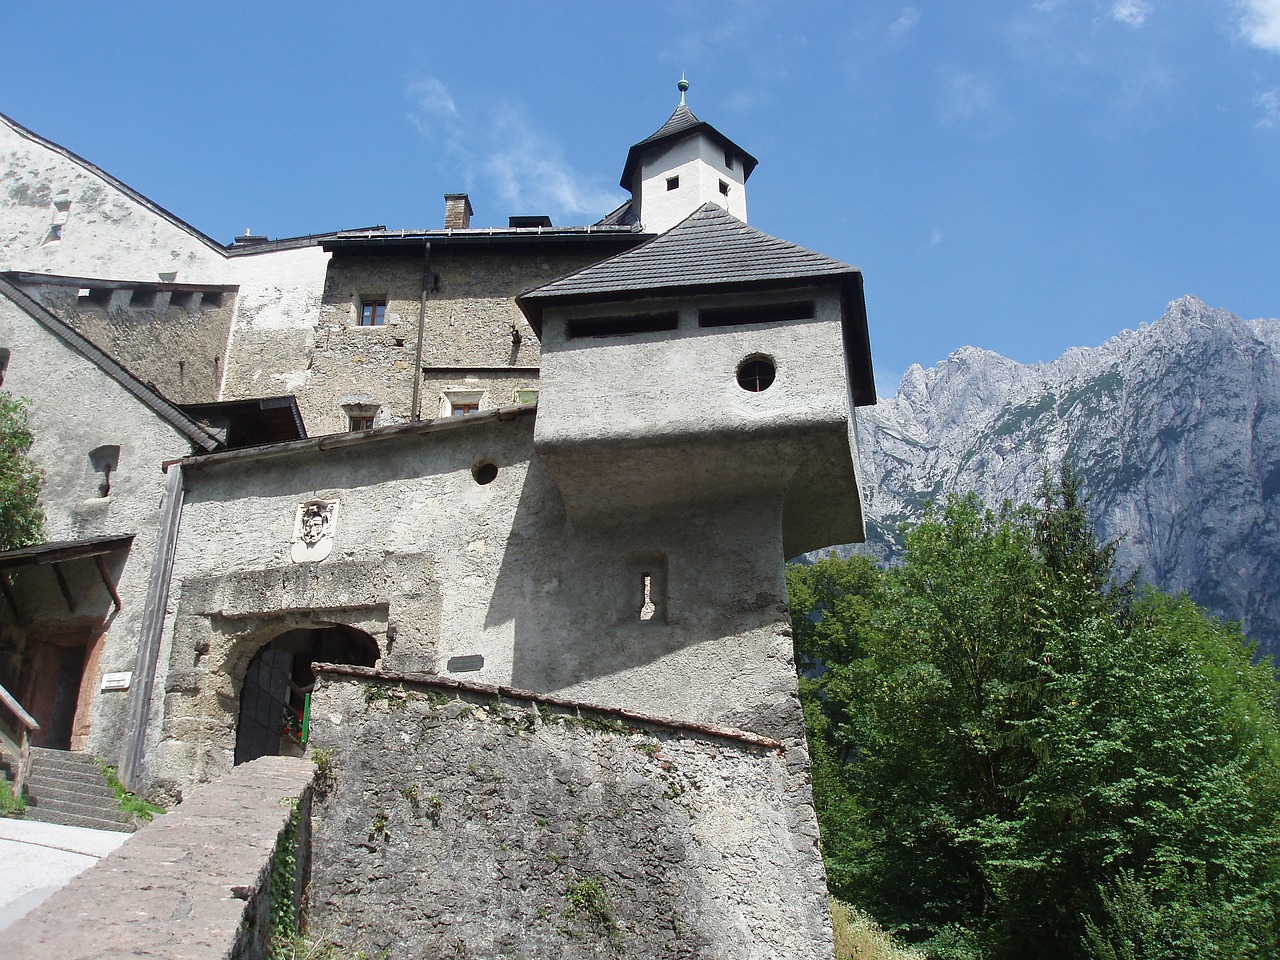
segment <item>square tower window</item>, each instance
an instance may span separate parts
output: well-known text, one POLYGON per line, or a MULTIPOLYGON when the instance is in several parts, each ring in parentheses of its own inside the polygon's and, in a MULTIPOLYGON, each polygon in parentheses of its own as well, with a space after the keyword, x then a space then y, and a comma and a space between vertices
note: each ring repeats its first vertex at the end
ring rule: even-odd
POLYGON ((719 184, 719 192, 723 195, 727 197, 729 193, 730 189, 729 184, 725 181, 720 179, 719 184))
POLYGON ((679 176, 671 176, 666 179, 666 189, 669 191, 673 191, 679 188, 679 176))
POLYGON ((367 298, 361 300, 359 325, 366 327, 383 325, 385 321, 387 302, 385 298, 367 298))

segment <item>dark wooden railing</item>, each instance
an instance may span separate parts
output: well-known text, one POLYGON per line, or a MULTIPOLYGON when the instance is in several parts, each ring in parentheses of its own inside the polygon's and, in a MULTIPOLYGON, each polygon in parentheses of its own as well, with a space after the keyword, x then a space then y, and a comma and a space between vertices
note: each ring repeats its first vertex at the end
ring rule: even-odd
POLYGON ((30 733, 41 728, 38 723, 1 684, 0 686, 0 703, 16 718, 18 727, 21 731, 19 741, 20 753, 13 788, 15 797, 21 798, 30 773, 31 761, 30 733))

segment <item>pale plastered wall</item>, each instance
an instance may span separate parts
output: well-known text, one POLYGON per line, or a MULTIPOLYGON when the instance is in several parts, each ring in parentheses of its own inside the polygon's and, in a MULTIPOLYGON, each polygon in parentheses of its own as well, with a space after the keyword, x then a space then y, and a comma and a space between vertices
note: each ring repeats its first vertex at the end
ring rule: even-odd
POLYGON ((188 489, 160 672, 166 691, 150 735, 152 777, 172 785, 218 775, 230 766, 240 686, 247 661, 272 637, 294 626, 346 623, 378 641, 386 669, 449 672, 460 658, 483 657, 483 669, 465 671, 466 678, 676 716, 725 723, 795 740, 801 734, 782 568, 779 494, 626 517, 614 526, 578 527, 566 521, 558 489, 532 450, 532 413, 504 422, 482 422, 282 458, 187 469, 188 489), (320 563, 294 564, 289 544, 298 504, 323 497, 342 501, 332 553, 320 563), (656 616, 642 621, 643 577, 650 575, 656 616), (497 478, 477 484, 471 468, 482 461, 498 466, 497 478))
MULTIPOLYGON (((31 399, 31 426, 36 439, 30 454, 46 475, 41 501, 45 511, 47 540, 58 541, 136 534, 123 569, 114 570, 123 607, 108 620, 99 666, 99 673, 133 670, 147 579, 156 547, 156 526, 164 479, 161 463, 190 454, 192 443, 91 362, 40 326, 6 298, 0 297, 0 342, 12 351, 3 386, 13 395, 31 399), (89 452, 103 445, 119 445, 119 466, 111 475, 110 495, 98 497, 100 478, 90 461, 89 452)), ((123 733, 126 692, 107 692, 94 696, 89 751, 114 761, 123 733)), ((86 576, 84 590, 97 592, 95 602, 102 607, 101 584, 86 576)), ((100 679, 93 675, 84 680, 96 688, 100 679)))
POLYGON ((176 273, 178 282, 222 283, 226 272, 226 257, 197 234, 121 191, 117 185, 100 173, 39 140, 26 135, 0 117, 0 268, 74 276, 158 281, 161 273, 176 273), (51 228, 61 225, 61 239, 53 239, 51 228))

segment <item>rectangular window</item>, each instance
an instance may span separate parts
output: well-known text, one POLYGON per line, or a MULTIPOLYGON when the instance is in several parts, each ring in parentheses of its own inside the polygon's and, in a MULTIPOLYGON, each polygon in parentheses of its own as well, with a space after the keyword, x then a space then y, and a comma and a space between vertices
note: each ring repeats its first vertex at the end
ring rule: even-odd
POLYGON ((387 304, 386 299, 367 299, 362 301, 359 326, 378 326, 384 324, 387 304))
POLYGON ((349 415, 349 431, 353 432, 374 429, 375 415, 354 415, 349 415))
POLYGON ((679 188, 679 176, 673 176, 666 179, 666 189, 669 191, 673 191, 679 188))
POLYGON ((678 315, 674 313, 577 319, 568 321, 566 333, 567 338, 620 336, 638 333, 675 330, 678 326, 678 315))
POLYGON ((467 414, 480 412, 484 390, 448 390, 442 395, 441 416, 459 416, 467 414))
POLYGON ((722 195, 728 196, 729 192, 729 184, 723 180, 719 180, 719 190, 722 195))
POLYGON ((699 311, 699 327, 716 327, 812 319, 814 315, 814 305, 812 301, 802 302, 736 306, 732 307, 703 309, 699 311))
POLYGON ((726 150, 724 157, 725 167, 729 170, 733 170, 734 164, 734 155, 726 150))

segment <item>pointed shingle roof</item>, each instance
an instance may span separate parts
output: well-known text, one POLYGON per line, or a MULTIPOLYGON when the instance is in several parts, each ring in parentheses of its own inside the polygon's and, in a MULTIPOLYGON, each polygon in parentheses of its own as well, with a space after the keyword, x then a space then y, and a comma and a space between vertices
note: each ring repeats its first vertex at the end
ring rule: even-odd
POLYGON ((619 183, 624 189, 631 190, 633 186, 632 180, 643 156, 686 137, 701 133, 718 144, 721 148, 742 158, 744 183, 759 162, 754 157, 709 124, 698 119, 687 106, 682 102, 668 119, 659 129, 630 148, 619 183))
POLYGON ((844 304, 844 337, 856 403, 875 403, 861 274, 854 266, 767 234, 742 222, 714 202, 708 202, 674 227, 646 243, 521 294, 515 301, 540 336, 544 309, 552 305, 617 302, 634 299, 715 291, 729 292, 746 289, 783 289, 824 282, 840 285, 844 304))

